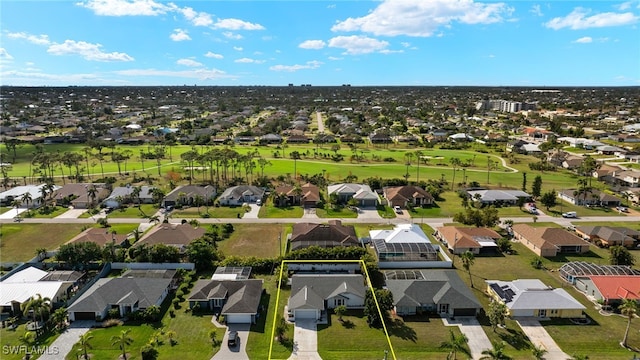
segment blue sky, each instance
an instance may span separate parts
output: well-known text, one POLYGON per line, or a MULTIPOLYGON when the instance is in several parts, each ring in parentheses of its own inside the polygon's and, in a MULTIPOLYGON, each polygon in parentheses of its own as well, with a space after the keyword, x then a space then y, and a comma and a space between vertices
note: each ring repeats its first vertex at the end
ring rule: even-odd
POLYGON ((640 1, 580 1, 513 2, 458 0, 306 1, 188 1, 130 0, 84 0, 64 1, 3 0, 0 4, 0 83, 4 85, 285 85, 289 84, 338 85, 347 83, 355 85, 602 86, 640 86, 640 1))

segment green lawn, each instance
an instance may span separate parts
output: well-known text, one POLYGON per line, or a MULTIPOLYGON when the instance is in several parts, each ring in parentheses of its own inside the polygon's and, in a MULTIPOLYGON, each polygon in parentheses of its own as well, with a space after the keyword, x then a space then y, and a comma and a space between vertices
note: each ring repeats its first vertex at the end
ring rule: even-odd
MULTIPOLYGON (((27 332, 26 327, 26 319, 20 320, 20 322, 18 327, 14 330, 10 330, 7 328, 2 328, 0 331, 0 346, 3 350, 0 358, 3 360, 19 360, 23 359, 25 354, 24 349, 21 350, 16 353, 12 353, 9 351, 10 347, 24 345, 18 339, 27 332)), ((60 335, 56 332, 47 332, 36 340, 35 347, 43 347, 48 346, 60 335)))
POLYGON ((281 245, 283 249, 283 254, 286 246, 286 235, 287 225, 279 224, 234 224, 234 231, 228 239, 218 242, 219 249, 227 256, 231 255, 248 257, 249 256, 254 256, 262 258, 269 257, 275 257, 280 255, 279 246, 281 245))
POLYGON ((28 211, 21 214, 22 217, 27 218, 53 218, 58 216, 64 213, 70 209, 63 207, 58 206, 56 207, 50 207, 48 213, 44 213, 42 208, 38 209, 31 209, 28 211))
MULTIPOLYGON (((119 336, 123 330, 130 329, 129 337, 133 339, 133 343, 126 348, 126 352, 130 355, 126 358, 132 360, 141 359, 140 348, 148 343, 151 336, 157 329, 153 326, 146 323, 141 325, 130 325, 116 326, 108 328, 94 329, 89 332, 94 337, 88 341, 92 348, 88 351, 95 359, 116 360, 122 353, 117 345, 112 345, 112 336, 119 336)), ((72 350, 64 359, 71 360, 76 359, 76 355, 80 347, 76 344, 72 350)))
POLYGON ((263 218, 299 218, 303 216, 304 212, 303 208, 300 206, 291 206, 283 208, 277 207, 270 204, 266 204, 261 206, 258 217, 263 218))
POLYGON ((1 258, 2 262, 23 261, 27 261, 35 256, 36 249, 41 248, 52 250, 63 244, 81 232, 88 225, 78 224, 37 224, 15 223, 8 223, 1 226, 0 246, 1 258))
POLYGON ((272 333, 274 315, 277 311, 277 317, 281 317, 290 294, 290 289, 281 289, 278 301, 276 304, 278 291, 276 282, 278 278, 277 276, 261 276, 256 277, 264 280, 264 287, 265 293, 261 299, 261 305, 266 308, 266 313, 261 313, 256 324, 252 326, 247 343, 247 353, 250 359, 261 360, 269 358, 269 350, 272 346, 271 359, 288 359, 292 349, 291 340, 293 340, 293 325, 289 325, 286 336, 290 341, 283 344, 273 340, 272 333))
POLYGON ((382 209, 378 208, 378 214, 384 219, 388 219, 395 218, 398 216, 397 215, 394 210, 390 207, 388 206, 384 206, 382 209))
POLYGON ((327 209, 317 208, 316 211, 316 215, 321 218, 357 218, 359 215, 355 212, 346 208, 333 209, 329 206, 327 206, 327 209))
POLYGON ((112 212, 108 214, 107 218, 146 218, 155 214, 158 210, 157 206, 153 204, 141 204, 139 209, 136 205, 131 205, 127 207, 113 210, 112 212))
MULTIPOLYGON (((210 218, 237 218, 239 213, 241 218, 246 211, 242 207, 238 206, 237 207, 225 206, 215 207, 217 206, 210 206, 208 209, 208 213, 210 218)), ((191 207, 189 208, 177 209, 171 212, 171 217, 175 219, 184 218, 196 218, 203 217, 203 215, 207 213, 206 207, 201 207, 199 213, 197 207, 191 207)))

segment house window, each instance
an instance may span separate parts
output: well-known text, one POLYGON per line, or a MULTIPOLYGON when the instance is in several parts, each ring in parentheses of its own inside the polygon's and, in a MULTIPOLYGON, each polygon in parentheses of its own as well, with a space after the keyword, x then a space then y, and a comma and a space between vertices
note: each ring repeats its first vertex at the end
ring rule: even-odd
POLYGON ((559 311, 556 309, 551 309, 550 311, 550 315, 552 316, 556 315, 557 316, 559 311))
POLYGON ((346 305, 345 299, 341 298, 337 298, 335 299, 334 300, 334 306, 339 306, 346 305))
POLYGON ((224 299, 213 299, 213 306, 216 307, 222 307, 223 305, 224 299))

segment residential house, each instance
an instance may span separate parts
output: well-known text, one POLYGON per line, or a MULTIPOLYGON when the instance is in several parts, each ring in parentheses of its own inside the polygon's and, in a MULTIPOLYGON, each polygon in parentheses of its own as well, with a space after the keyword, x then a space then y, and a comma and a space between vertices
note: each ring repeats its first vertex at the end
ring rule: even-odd
POLYGON ((487 280, 487 292, 494 300, 505 304, 511 317, 565 318, 581 318, 585 317, 584 311, 586 308, 565 290, 560 288, 551 288, 538 279, 519 279, 511 281, 487 280))
POLYGON ((596 147, 597 154, 608 155, 613 155, 626 154, 626 150, 619 147, 607 145, 603 145, 596 147))
POLYGON ((443 316, 476 316, 483 307, 468 286, 464 283, 455 270, 439 269, 417 271, 406 271, 402 270, 384 272, 386 287, 392 294, 395 313, 400 316, 413 315, 423 313, 433 313, 443 316))
POLYGON ((571 155, 566 158, 561 164, 562 167, 569 170, 574 170, 579 168, 584 161, 584 157, 575 156, 571 155))
POLYGON ((430 240, 417 224, 398 224, 391 230, 370 230, 370 239, 376 252, 379 262, 379 268, 415 268, 438 267, 452 267, 451 261, 441 261, 439 257, 439 246, 432 244, 430 240))
POLYGON ((54 192, 53 198, 58 206, 72 206, 77 209, 87 209, 103 201, 111 193, 104 183, 99 184, 81 183, 71 183, 63 186, 54 192))
POLYGON ((240 185, 238 186, 233 186, 226 189, 220 196, 217 201, 222 205, 229 206, 240 206, 246 203, 255 203, 258 199, 262 200, 264 196, 265 190, 261 188, 255 186, 247 185, 240 185))
MULTIPOLYGON (((5 206, 11 206, 11 203, 15 200, 20 200, 22 209, 29 207, 34 208, 39 207, 43 202, 43 190, 49 185, 45 184, 37 185, 16 186, 0 193, 0 205, 5 206), (31 199, 28 203, 21 200, 26 193, 31 199)), ((54 186, 52 190, 56 190, 60 187, 54 186)))
POLYGON ((493 230, 488 228, 477 228, 465 227, 445 226, 437 228, 434 235, 437 239, 445 244, 451 253, 459 255, 467 251, 471 251, 474 255, 485 254, 492 254, 498 252, 496 241, 502 237, 502 236, 493 230))
POLYGON ((522 132, 524 135, 534 139, 546 141, 548 141, 550 136, 555 135, 553 132, 542 128, 529 127, 525 127, 522 132))
POLYGON ((362 246, 356 235, 353 225, 342 225, 341 221, 337 220, 330 220, 328 224, 300 223, 293 224, 293 229, 290 240, 291 251, 306 248, 312 246, 317 246, 325 248, 344 246, 362 246))
POLYGON ((263 280, 257 279, 219 280, 213 279, 207 280, 203 279, 196 282, 188 298, 190 308, 193 308, 197 303, 201 310, 202 308, 224 316, 227 324, 252 324, 256 323, 261 296, 263 289, 263 280))
POLYGON ((130 313, 137 311, 142 311, 151 306, 160 306, 169 292, 172 279, 163 278, 129 277, 121 278, 102 278, 98 280, 67 308, 70 321, 83 320, 92 320, 101 321, 106 318, 108 311, 112 309, 118 309, 119 316, 123 317, 130 313))
POLYGON ((611 176, 616 172, 624 171, 624 169, 619 166, 614 165, 610 165, 605 163, 598 168, 593 171, 592 176, 598 180, 602 180, 606 178, 607 177, 611 176))
POLYGON ((301 205, 308 208, 314 208, 321 201, 319 188, 311 183, 307 183, 298 187, 290 185, 284 185, 276 187, 274 191, 275 197, 274 201, 278 207, 279 206, 301 205))
POLYGON ((640 232, 629 228, 623 227, 595 226, 579 226, 575 228, 576 234, 593 243, 599 244, 604 247, 617 246, 623 246, 629 248, 633 248, 636 242, 640 240, 640 232))
POLYGON ((640 171, 631 169, 633 170, 615 171, 611 174, 611 180, 605 177, 604 181, 606 181, 612 184, 632 188, 636 188, 640 187, 640 171))
POLYGON ((529 144, 529 143, 525 141, 520 139, 518 139, 507 142, 506 147, 506 152, 524 153, 523 146, 529 144))
POLYGON ((409 185, 404 186, 386 187, 383 188, 383 197, 387 200, 387 204, 392 207, 397 206, 406 209, 408 204, 415 206, 428 206, 433 205, 434 200, 432 195, 419 186, 409 185))
POLYGON ((103 247, 107 244, 112 243, 118 246, 120 246, 129 238, 130 234, 120 234, 112 232, 109 228, 88 228, 67 242, 67 244, 77 243, 88 242, 96 243, 99 247, 103 247))
POLYGON ((76 280, 55 280, 47 278, 50 273, 32 266, 30 266, 7 277, 0 282, 0 313, 14 316, 22 314, 21 305, 29 300, 33 297, 41 296, 50 299, 52 303, 62 302, 68 296, 69 292, 74 284, 76 280))
POLYGON ((374 207, 378 205, 379 201, 378 195, 367 185, 363 184, 341 183, 341 184, 328 185, 328 195, 336 194, 339 203, 346 204, 349 200, 354 199, 358 201, 358 206, 363 207, 374 207))
POLYGON ((294 274, 291 278, 291 294, 288 300, 287 309, 288 318, 294 321, 297 319, 319 319, 326 314, 327 310, 343 305, 350 309, 360 309, 364 307, 364 302, 366 290, 364 276, 357 274, 294 274))
POLYGON ((183 252, 188 244, 204 235, 206 231, 203 227, 194 227, 187 223, 183 224, 161 223, 142 236, 133 246, 138 246, 145 244, 151 246, 157 244, 162 244, 176 247, 183 252))
POLYGON ((563 253, 574 254, 583 254, 589 251, 589 243, 578 236, 562 228, 534 227, 527 224, 516 224, 512 226, 514 239, 520 242, 532 251, 539 256, 548 257, 553 257, 563 253))
POLYGON ((388 144, 393 142, 392 138, 386 133, 374 133, 370 135, 369 134, 369 139, 372 144, 388 144))
POLYGON ((516 205, 520 197, 526 201, 530 201, 532 197, 529 193, 519 190, 501 189, 491 190, 482 189, 478 190, 468 190, 467 193, 471 201, 480 201, 484 205, 516 205))
POLYGON ((579 191, 575 189, 566 189, 557 193, 559 198, 572 204, 582 206, 618 206, 621 204, 621 200, 614 196, 594 189, 583 191, 579 191))
POLYGON ((270 133, 272 134, 267 134, 260 137, 259 141, 261 142, 259 143, 272 144, 278 144, 282 143, 283 138, 279 135, 270 133))
POLYGON ((140 192, 134 200, 133 196, 135 187, 130 185, 120 187, 115 187, 107 198, 103 202, 104 207, 111 208, 117 208, 125 204, 131 203, 134 201, 138 201, 143 204, 149 204, 154 203, 154 189, 157 187, 151 186, 140 186, 140 192))
POLYGON ((178 186, 164 197, 162 201, 162 207, 173 206, 197 206, 199 200, 201 201, 200 205, 204 205, 212 201, 212 199, 216 197, 217 192, 215 187, 210 185, 205 186, 193 185, 185 185, 183 186, 178 186))

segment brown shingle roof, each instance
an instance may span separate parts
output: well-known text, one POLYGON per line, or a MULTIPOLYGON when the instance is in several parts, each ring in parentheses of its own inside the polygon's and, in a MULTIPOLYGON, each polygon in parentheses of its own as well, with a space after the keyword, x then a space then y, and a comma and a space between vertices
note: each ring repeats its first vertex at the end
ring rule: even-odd
POLYGON ((433 197, 426 191, 420 187, 416 186, 408 185, 407 186, 387 187, 383 189, 385 196, 388 200, 394 200, 399 199, 404 201, 409 200, 415 198, 424 198, 433 199, 433 197))
POLYGON ((471 228, 450 226, 438 227, 437 230, 447 242, 451 248, 479 248, 482 246, 473 238, 486 237, 494 239, 500 239, 501 237, 498 233, 491 229, 487 228, 471 228))
POLYGON ((69 241, 68 244, 73 243, 87 242, 91 242, 95 243, 101 247, 115 240, 115 243, 119 245, 128 237, 128 234, 112 234, 108 228, 89 228, 82 232, 78 235, 69 241))
POLYGON ((538 248, 545 249, 563 246, 573 246, 571 245, 582 246, 587 242, 572 233, 560 228, 534 227, 527 224, 517 224, 512 227, 514 232, 519 234, 530 242, 537 246, 538 248))
POLYGON ((205 232, 205 229, 201 227, 195 228, 189 224, 178 224, 162 223, 143 236, 136 244, 145 244, 152 245, 161 243, 166 245, 181 246, 187 245, 192 241, 203 236, 205 232))
POLYGON ((357 237, 353 226, 343 226, 339 220, 331 221, 327 224, 302 223, 294 224, 291 239, 291 244, 292 250, 313 246, 329 247, 342 246, 359 246, 361 245, 357 237))

